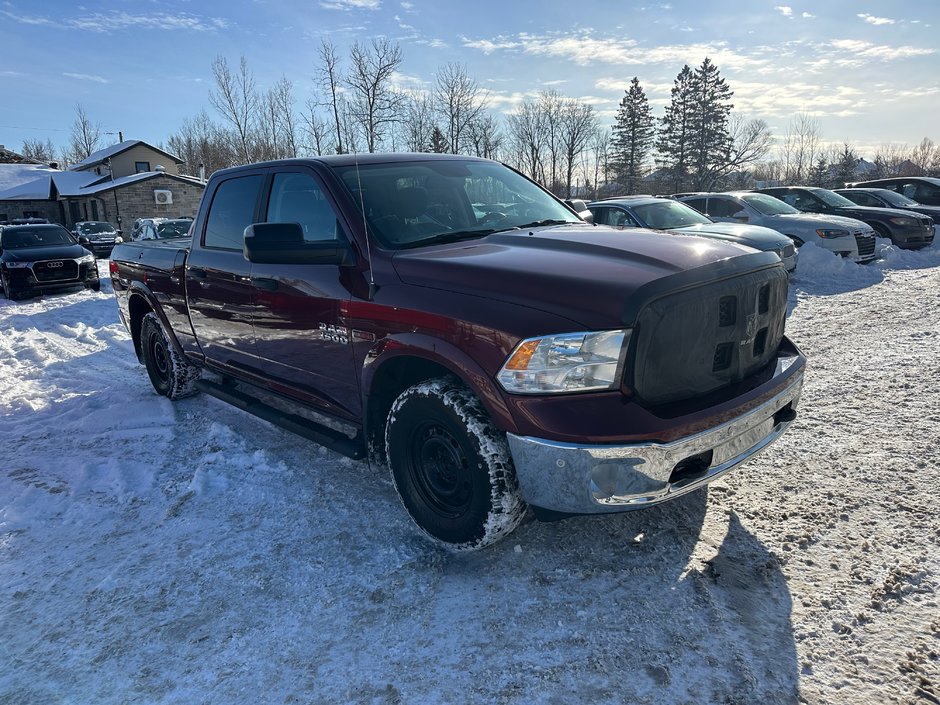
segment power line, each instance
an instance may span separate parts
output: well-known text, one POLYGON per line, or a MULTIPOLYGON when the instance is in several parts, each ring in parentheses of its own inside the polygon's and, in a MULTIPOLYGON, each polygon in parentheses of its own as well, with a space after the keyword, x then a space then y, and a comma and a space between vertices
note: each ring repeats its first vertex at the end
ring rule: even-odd
POLYGON ((32 130, 48 132, 54 131, 57 132, 69 132, 69 129, 55 128, 40 128, 34 127, 20 126, 0 125, 0 129, 11 129, 32 130))

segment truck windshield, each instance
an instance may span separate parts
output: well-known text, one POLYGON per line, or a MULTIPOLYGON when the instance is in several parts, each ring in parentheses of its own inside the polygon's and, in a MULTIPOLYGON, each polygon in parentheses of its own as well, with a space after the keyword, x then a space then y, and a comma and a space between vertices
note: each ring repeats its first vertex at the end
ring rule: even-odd
POLYGON ((352 165, 334 168, 355 202, 362 210, 370 229, 384 247, 396 249, 484 236, 492 232, 517 228, 583 222, 565 206, 532 181, 499 163, 468 160, 430 160, 423 161, 352 165))

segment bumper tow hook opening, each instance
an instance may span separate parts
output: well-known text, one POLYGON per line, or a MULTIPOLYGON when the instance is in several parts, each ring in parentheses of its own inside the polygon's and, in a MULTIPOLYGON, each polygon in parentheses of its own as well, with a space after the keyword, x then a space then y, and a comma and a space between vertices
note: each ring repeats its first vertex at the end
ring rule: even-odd
POLYGON ((795 419, 797 414, 795 410, 788 405, 775 413, 773 419, 775 426, 781 423, 791 422, 795 419))
POLYGON ((713 455, 713 451, 710 450, 685 458, 675 465, 668 479, 668 484, 673 484, 697 479, 705 475, 708 471, 712 463, 713 455))

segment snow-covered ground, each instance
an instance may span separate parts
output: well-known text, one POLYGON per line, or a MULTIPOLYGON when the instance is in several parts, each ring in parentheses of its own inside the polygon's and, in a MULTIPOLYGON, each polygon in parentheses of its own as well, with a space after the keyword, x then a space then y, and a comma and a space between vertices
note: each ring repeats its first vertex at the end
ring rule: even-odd
POLYGON ((0 305, 0 704, 237 703, 584 703, 885 704, 940 703, 940 401, 940 246, 918 252, 897 252, 881 241, 883 260, 861 267, 806 245, 791 290, 788 332, 810 359, 798 421, 770 451, 702 491, 642 512, 527 525, 485 552, 454 556, 428 545, 411 526, 384 471, 342 458, 203 395, 174 404, 155 395, 120 322, 110 288, 0 305))

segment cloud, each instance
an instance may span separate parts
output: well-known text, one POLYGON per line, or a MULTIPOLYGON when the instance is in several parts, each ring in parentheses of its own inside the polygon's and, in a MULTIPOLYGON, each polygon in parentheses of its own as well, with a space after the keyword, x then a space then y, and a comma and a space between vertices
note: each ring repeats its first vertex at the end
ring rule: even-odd
POLYGON ((400 5, 405 11, 410 11, 414 9, 414 4, 411 2, 401 2, 400 5))
POLYGON ((589 31, 571 35, 537 35, 521 33, 515 38, 500 36, 493 39, 474 39, 462 38, 463 45, 489 54, 498 51, 512 51, 535 56, 556 58, 573 62, 580 66, 589 66, 601 63, 642 65, 657 64, 683 64, 698 65, 706 55, 722 68, 741 69, 752 69, 771 64, 774 54, 768 54, 766 58, 762 58, 763 49, 759 49, 756 55, 751 56, 731 50, 725 42, 703 43, 682 45, 642 46, 635 40, 621 37, 613 38, 596 38, 589 31))
POLYGON ((841 58, 834 57, 836 62, 839 66, 850 67, 863 65, 868 60, 886 61, 930 55, 937 53, 937 49, 908 46, 900 46, 878 45, 861 40, 840 39, 830 42, 831 46, 846 52, 848 56, 841 58))
POLYGON ((793 11, 790 6, 775 6, 775 10, 779 11, 783 16, 788 17, 792 17, 793 11))
POLYGON ((18 23, 29 25, 54 26, 66 29, 74 29, 102 33, 127 29, 187 30, 194 31, 215 31, 229 27, 227 21, 222 18, 205 18, 186 13, 173 14, 167 13, 135 14, 126 12, 94 13, 75 17, 54 20, 47 17, 18 15, 7 11, 0 11, 1 14, 18 23))
POLYGON ((66 77, 78 80, 82 80, 95 82, 105 84, 112 82, 110 80, 100 76, 78 73, 63 73, 62 75, 66 77))
POLYGON ((815 18, 817 16, 805 11, 802 14, 802 18, 809 19, 815 18))
POLYGON ((896 20, 888 18, 874 16, 867 13, 861 13, 856 16, 873 25, 878 25, 895 24, 896 20))
POLYGON ((325 9, 337 10, 341 10, 345 11, 357 9, 378 10, 381 5, 381 0, 331 0, 320 2, 320 6, 325 9))

